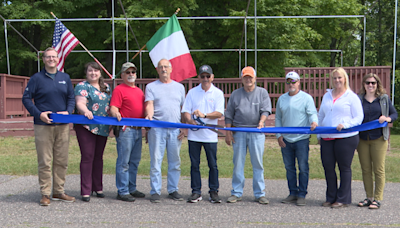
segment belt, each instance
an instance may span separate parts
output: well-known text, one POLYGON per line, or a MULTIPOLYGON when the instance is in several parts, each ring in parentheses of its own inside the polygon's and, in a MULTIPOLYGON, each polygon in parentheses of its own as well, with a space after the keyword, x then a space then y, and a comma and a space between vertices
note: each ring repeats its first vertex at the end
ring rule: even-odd
POLYGON ((142 127, 132 126, 127 126, 125 127, 133 129, 138 130, 142 129, 142 127))

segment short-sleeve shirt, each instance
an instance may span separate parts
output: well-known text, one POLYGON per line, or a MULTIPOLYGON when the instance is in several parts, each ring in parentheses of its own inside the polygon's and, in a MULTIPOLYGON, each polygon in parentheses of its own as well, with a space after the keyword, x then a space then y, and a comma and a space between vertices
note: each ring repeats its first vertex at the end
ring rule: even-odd
POLYGON ((145 102, 149 101, 153 101, 154 107, 154 113, 153 120, 165 121, 175 123, 181 123, 181 107, 183 105, 185 98, 185 90, 183 85, 175 81, 171 81, 170 83, 163 83, 158 80, 150 83, 146 86, 145 98, 145 102))
POLYGON ((143 92, 140 88, 136 87, 131 87, 123 83, 115 88, 113 92, 113 97, 112 95, 110 106, 114 106, 118 108, 120 113, 123 118, 144 118, 144 96, 143 92))
MULTIPOLYGON (((107 83, 107 92, 101 92, 87 81, 84 81, 77 84, 75 88, 75 96, 84 96, 87 100, 86 107, 92 112, 94 116, 102 116, 104 117, 109 115, 109 111, 110 107, 109 107, 111 95, 107 94, 111 91, 107 83)), ((87 129, 94 134, 104 136, 108 136, 109 130, 109 125, 99 124, 91 124, 87 125, 82 126, 87 129)))
MULTIPOLYGON (((182 113, 186 112, 190 114, 197 110, 197 109, 206 114, 216 111, 221 112, 219 113, 224 114, 225 103, 224 96, 223 92, 212 84, 208 91, 203 90, 200 84, 189 91, 186 97, 185 102, 182 109, 182 113)), ((188 140, 193 141, 199 142, 216 143, 218 142, 218 137, 217 133, 207 129, 201 129, 194 131, 189 128, 188 135, 188 140)), ((213 119, 203 118, 201 119, 205 124, 209 124, 218 125, 218 119, 213 119)))

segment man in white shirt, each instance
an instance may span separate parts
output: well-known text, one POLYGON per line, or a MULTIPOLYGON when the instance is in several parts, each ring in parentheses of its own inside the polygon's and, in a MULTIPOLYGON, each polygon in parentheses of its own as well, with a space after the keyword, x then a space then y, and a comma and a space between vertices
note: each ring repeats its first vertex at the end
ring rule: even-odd
MULTIPOLYGON (((223 92, 212 84, 214 77, 212 69, 209 65, 204 65, 199 68, 198 79, 199 77, 200 85, 190 90, 187 95, 182 111, 182 112, 187 123, 197 125, 202 122, 206 124, 210 124, 217 125, 218 119, 224 114, 224 97, 223 92)), ((218 195, 219 183, 218 179, 217 156, 217 152, 218 134, 208 129, 189 129, 188 134, 189 155, 191 160, 191 181, 192 195, 188 198, 188 202, 195 203, 202 200, 201 191, 201 176, 199 168, 200 164, 200 160, 201 148, 204 147, 208 162, 209 170, 209 191, 211 203, 220 203, 221 201, 218 195)))

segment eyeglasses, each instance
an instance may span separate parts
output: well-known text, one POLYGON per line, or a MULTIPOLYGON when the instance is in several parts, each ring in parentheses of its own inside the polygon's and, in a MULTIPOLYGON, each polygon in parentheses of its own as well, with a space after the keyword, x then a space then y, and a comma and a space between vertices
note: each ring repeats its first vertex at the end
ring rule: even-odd
POLYGON ((132 74, 130 73, 134 74, 137 72, 135 71, 126 71, 123 73, 128 74, 132 74))
POLYGON ((44 58, 49 59, 53 58, 54 59, 59 57, 57 56, 44 56, 44 58))
POLYGON ((286 81, 286 84, 294 84, 299 80, 293 80, 289 81, 290 80, 286 81))
POLYGON ((210 74, 206 75, 200 75, 200 78, 203 79, 206 77, 209 79, 211 76, 210 74))
POLYGON ((376 81, 372 82, 373 81, 367 81, 366 80, 365 85, 373 84, 371 85, 375 85, 378 83, 376 81))
POLYGON ((167 65, 162 65, 157 67, 158 69, 169 68, 171 66, 167 65))

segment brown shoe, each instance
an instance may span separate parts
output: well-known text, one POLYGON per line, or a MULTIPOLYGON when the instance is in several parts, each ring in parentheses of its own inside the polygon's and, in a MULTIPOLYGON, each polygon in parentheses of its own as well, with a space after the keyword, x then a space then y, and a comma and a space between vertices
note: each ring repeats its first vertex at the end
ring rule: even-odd
POLYGON ((53 194, 52 199, 52 200, 59 201, 68 202, 70 203, 75 202, 75 197, 68 196, 68 195, 64 193, 62 194, 53 194))
POLYGON ((332 204, 331 207, 334 208, 348 207, 349 205, 348 204, 344 204, 339 202, 336 202, 332 204))
POLYGON ((331 207, 332 204, 329 202, 325 202, 321 205, 324 207, 331 207))
POLYGON ((46 195, 42 195, 42 197, 40 201, 40 206, 49 206, 50 204, 50 197, 46 195))

